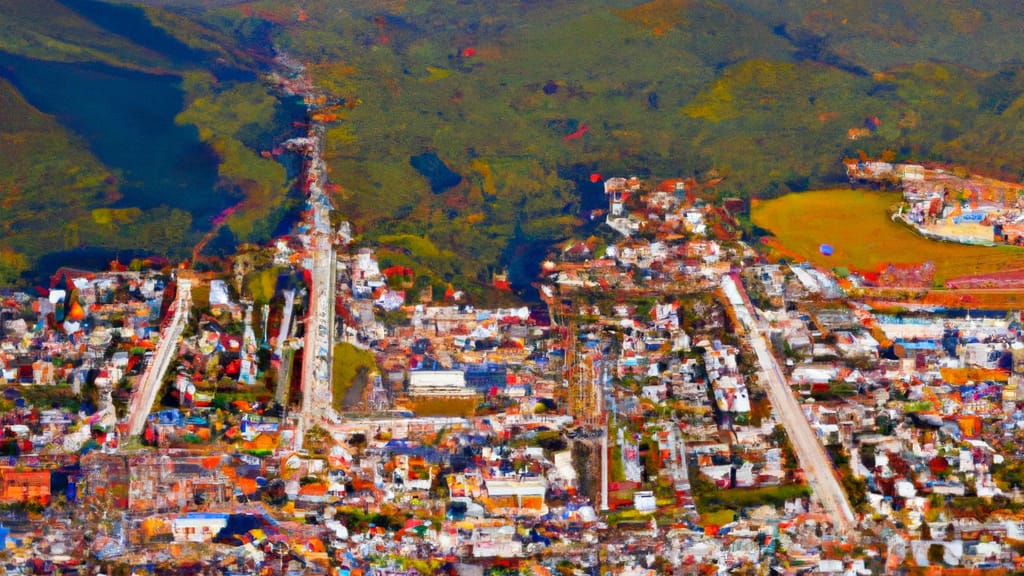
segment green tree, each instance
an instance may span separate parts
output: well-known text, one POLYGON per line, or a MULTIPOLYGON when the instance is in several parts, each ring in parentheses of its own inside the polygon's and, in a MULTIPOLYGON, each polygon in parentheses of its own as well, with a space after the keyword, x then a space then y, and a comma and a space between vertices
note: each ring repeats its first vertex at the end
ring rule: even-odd
POLYGON ((331 441, 331 437, 329 432, 318 425, 315 425, 306 432, 304 439, 304 448, 313 454, 325 454, 329 447, 331 441))

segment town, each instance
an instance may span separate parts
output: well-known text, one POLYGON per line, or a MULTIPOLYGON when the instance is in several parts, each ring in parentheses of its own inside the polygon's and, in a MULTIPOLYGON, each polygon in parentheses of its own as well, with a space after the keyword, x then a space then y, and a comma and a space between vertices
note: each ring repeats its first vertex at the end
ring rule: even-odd
MULTIPOLYGON (((541 264, 534 299, 506 298, 507 307, 480 306, 464 291, 404 265, 393 247, 360 245, 333 209, 322 141, 335 104, 314 93, 302 66, 280 57, 279 89, 304 98, 311 111, 306 133, 281 145, 302 158, 306 211, 292 234, 235 254, 228 272, 139 260, 101 272, 62 268, 33 292, 4 292, 0 301, 0 452, 0 560, 9 574, 559 574, 872 573, 977 569, 1015 571, 1024 567, 1024 468, 1015 447, 1024 417, 1022 317, 1004 298, 976 307, 924 306, 917 295, 930 289, 929 262, 871 275, 767 257, 744 229, 748 205, 690 177, 660 180, 618 177, 602 180, 607 204, 541 264)), ((990 184, 915 166, 865 161, 846 165, 852 180, 901 184, 909 210, 896 215, 911 226, 985 226, 992 239, 1014 244, 1017 189, 1002 189, 999 206, 988 206, 990 184)), ((959 279, 958 290, 983 289, 1018 278, 959 279)), ((491 290, 508 290, 507 276, 497 271, 491 290)))
POLYGON ((459 290, 434 291, 403 266, 385 266, 373 247, 353 247, 346 225, 332 226, 316 126, 295 145, 307 159, 308 211, 296 234, 237 258, 229 278, 180 268, 91 272, 62 268, 39 293, 10 292, 0 302, 4 462, 0 468, 0 549, 11 573, 130 573, 449 574, 878 573, 897 570, 979 568, 1013 571, 1024 565, 1022 465, 1015 447, 1023 420, 1021 317, 1011 310, 869 306, 848 296, 832 271, 797 263, 770 263, 740 239, 741 201, 713 201, 694 180, 607 179, 604 184, 608 207, 598 232, 567 243, 542 266, 538 303, 506 308, 475 308, 459 290))

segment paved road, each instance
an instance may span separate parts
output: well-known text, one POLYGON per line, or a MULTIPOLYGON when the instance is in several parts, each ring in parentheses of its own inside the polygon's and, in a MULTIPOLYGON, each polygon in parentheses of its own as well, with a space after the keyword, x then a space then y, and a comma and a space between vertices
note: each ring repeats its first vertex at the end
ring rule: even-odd
POLYGON ((323 190, 327 171, 321 155, 322 129, 315 125, 310 129, 306 166, 309 187, 308 202, 311 207, 308 222, 311 228, 310 253, 312 260, 309 309, 307 316, 301 377, 302 389, 302 406, 294 442, 296 448, 301 448, 306 430, 315 424, 324 424, 335 419, 332 403, 332 357, 334 330, 335 270, 335 253, 330 225, 331 204, 323 190))
POLYGON ((291 373, 290 366, 292 357, 290 349, 286 360, 284 345, 291 333, 292 319, 295 291, 290 289, 283 292, 285 302, 280 329, 274 351, 274 355, 281 360, 281 368, 278 373, 278 380, 275 393, 275 401, 282 405, 286 404, 291 373))
POLYGON ((171 318, 167 325, 162 329, 160 338, 156 351, 134 390, 129 404, 128 425, 129 436, 137 436, 142 433, 155 401, 165 374, 176 352, 178 341, 187 322, 192 302, 190 293, 191 283, 186 279, 179 279, 177 283, 178 295, 169 312, 171 318))
POLYGON ((724 276, 723 286, 730 304, 749 332, 750 342, 758 358, 770 400, 788 435, 814 494, 836 523, 836 527, 842 532, 847 531, 855 521, 851 507, 834 473, 832 464, 814 433, 799 404, 794 397, 775 357, 771 354, 761 328, 754 320, 756 316, 744 294, 742 285, 731 276, 724 276))

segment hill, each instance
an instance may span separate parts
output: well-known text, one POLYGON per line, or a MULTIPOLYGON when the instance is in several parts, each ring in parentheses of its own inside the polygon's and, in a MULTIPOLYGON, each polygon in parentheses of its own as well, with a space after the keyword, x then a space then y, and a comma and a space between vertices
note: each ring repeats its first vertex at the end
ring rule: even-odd
MULTIPOLYGON (((340 190, 335 203, 368 242, 388 236, 417 236, 438 250, 421 254, 405 248, 383 256, 386 264, 410 265, 434 281, 485 281, 525 246, 542 247, 573 234, 589 175, 721 176, 720 195, 762 197, 831 186, 844 179, 840 159, 861 154, 969 165, 973 170, 1016 179, 1024 172, 1024 137, 1020 133, 1024 83, 1020 61, 1024 40, 1014 29, 1024 9, 1012 3, 951 1, 943 3, 831 0, 827 3, 766 0, 650 0, 464 2, 455 0, 309 3, 302 6, 267 0, 239 3, 150 1, 139 11, 169 38, 155 44, 99 26, 94 3, 67 0, 60 7, 94 8, 85 22, 59 19, 57 33, 35 22, 3 47, 33 57, 44 57, 31 38, 59 36, 81 52, 62 46, 55 54, 141 68, 166 67, 181 75, 186 121, 197 118, 222 152, 213 193, 227 206, 249 199, 253 218, 237 218, 230 228, 238 240, 260 240, 286 213, 266 206, 287 201, 279 171, 260 165, 256 184, 239 181, 233 167, 255 168, 258 158, 225 141, 247 143, 229 110, 247 110, 257 89, 213 80, 228 59, 235 68, 258 69, 271 45, 306 63, 317 83, 346 104, 328 136, 328 161, 340 190), (202 56, 182 59, 171 39, 202 56)), ((208 221, 192 210, 195 228, 208 221)), ((260 126, 276 115, 260 112, 260 126)))
POLYGON ((351 108, 329 136, 329 161, 343 189, 338 203, 370 239, 393 233, 421 235, 453 254, 447 268, 413 253, 411 259, 443 273, 487 278, 494 261, 516 243, 557 240, 572 233, 580 188, 589 174, 722 175, 721 194, 770 197, 844 181, 840 159, 861 154, 970 163, 974 169, 1016 175, 1024 171, 1014 126, 1023 89, 1013 51, 1024 47, 1008 22, 1017 21, 1019 8, 993 3, 870 3, 834 2, 816 7, 800 2, 656 0, 649 2, 514 2, 500 3, 433 2, 343 3, 297 9, 266 1, 219 8, 199 17, 239 30, 255 20, 273 21, 276 44, 307 63, 323 87, 346 100, 351 108), (406 160, 424 153, 434 153, 448 169, 462 176, 461 184, 439 192, 406 160))
POLYGON ((283 166, 258 154, 279 141, 296 113, 270 95, 257 76, 263 56, 239 49, 237 41, 180 14, 157 7, 120 6, 92 0, 13 0, 0 4, 0 152, 6 160, 0 169, 0 193, 5 209, 0 212, 3 261, 0 281, 5 285, 38 280, 32 272, 63 264, 102 266, 113 259, 152 254, 183 258, 218 213, 231 205, 238 205, 226 226, 237 240, 266 240, 292 204, 285 197, 290 185, 283 166))

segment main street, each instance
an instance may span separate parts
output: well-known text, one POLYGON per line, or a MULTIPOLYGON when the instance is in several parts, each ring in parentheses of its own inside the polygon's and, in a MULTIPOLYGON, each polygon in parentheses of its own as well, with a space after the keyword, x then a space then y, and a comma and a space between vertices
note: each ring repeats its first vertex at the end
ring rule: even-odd
MULTIPOLYGON (((305 159, 300 177, 306 192, 306 207, 305 226, 308 230, 305 267, 310 271, 308 308, 305 320, 305 332, 300 376, 302 400, 292 443, 294 449, 302 448, 306 432, 314 425, 329 427, 340 422, 332 404, 332 358, 335 328, 335 297, 336 255, 334 246, 335 234, 331 227, 330 217, 332 205, 326 190, 328 169, 323 157, 323 147, 326 124, 336 117, 328 111, 339 104, 336 100, 328 104, 328 99, 315 88, 304 67, 279 51, 276 60, 288 73, 277 80, 285 93, 302 97, 306 105, 309 122, 306 135, 286 141, 282 146, 301 153, 305 159)), ((283 397, 283 381, 279 385, 278 399, 283 397)))
POLYGON ((739 281, 731 275, 725 275, 721 283, 731 308, 749 333, 749 341, 756 354, 773 409, 784 427, 815 496, 834 520, 839 531, 845 532, 852 527, 855 519, 848 501, 835 475, 831 461, 826 454, 793 394, 776 358, 771 353, 761 327, 739 281))
POLYGON ((306 147, 306 181, 309 187, 307 201, 310 207, 309 213, 310 237, 308 250, 311 257, 309 307, 307 312, 301 377, 302 389, 301 412, 295 434, 294 444, 297 449, 302 447, 305 433, 314 423, 334 420, 331 377, 334 328, 335 272, 336 257, 330 221, 331 203, 323 189, 326 179, 326 167, 321 155, 323 131, 319 124, 315 123, 310 127, 306 147))

